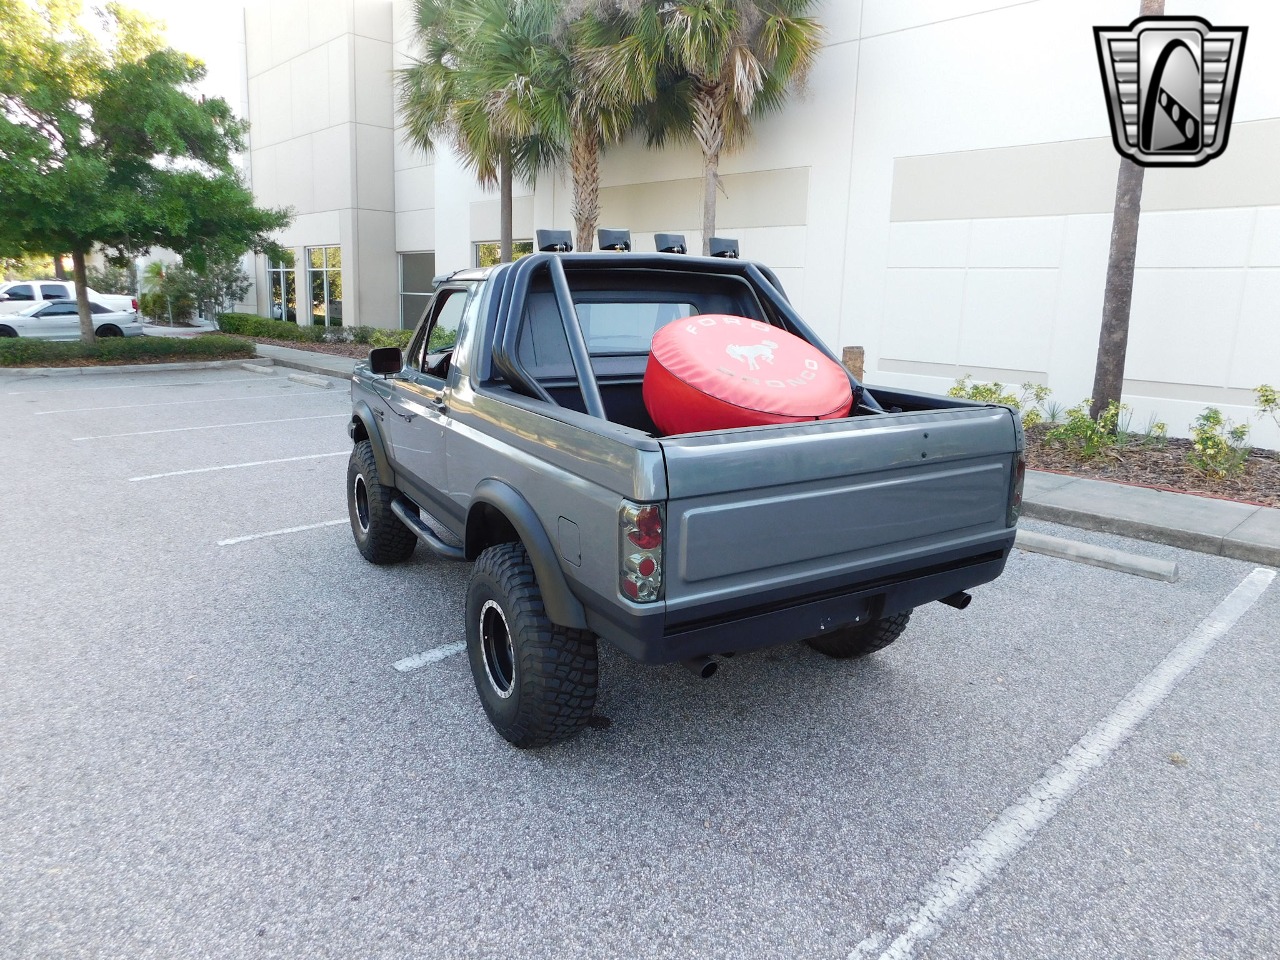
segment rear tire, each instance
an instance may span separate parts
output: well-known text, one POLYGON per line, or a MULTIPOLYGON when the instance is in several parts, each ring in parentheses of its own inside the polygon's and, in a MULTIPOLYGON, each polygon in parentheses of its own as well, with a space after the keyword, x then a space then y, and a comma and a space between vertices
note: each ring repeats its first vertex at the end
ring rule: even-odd
POLYGON ((16 338, 18 333, 8 326, 0 326, 0 338, 16 338))
POLYGON ((116 325, 106 324, 96 330, 95 335, 100 338, 117 337, 123 336, 123 332, 116 325))
POLYGON ((503 738, 520 749, 540 747, 572 737, 587 725, 593 713, 598 685, 597 638, 588 631, 562 627, 549 621, 527 552, 520 543, 506 543, 487 548, 477 560, 468 585, 466 611, 468 657, 479 697, 491 724, 503 738))
POLYGON ((852 659, 866 656, 892 644, 904 631, 910 619, 912 611, 908 611, 863 625, 845 627, 820 636, 807 639, 806 644, 819 652, 836 659, 852 659))
POLYGON ((364 440, 356 443, 350 458, 347 476, 347 495, 351 528, 358 549, 368 562, 380 565, 386 565, 404 561, 412 555, 418 539, 392 512, 390 506, 395 490, 381 484, 371 442, 364 440))

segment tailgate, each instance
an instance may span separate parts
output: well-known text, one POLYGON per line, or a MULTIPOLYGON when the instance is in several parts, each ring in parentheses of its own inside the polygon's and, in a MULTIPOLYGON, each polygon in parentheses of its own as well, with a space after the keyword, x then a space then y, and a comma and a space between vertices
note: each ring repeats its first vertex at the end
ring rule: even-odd
POLYGON ((802 595, 813 585, 874 579, 876 571, 918 562, 923 567, 940 554, 979 553, 1008 538, 1007 507, 1018 434, 1011 412, 1001 407, 967 407, 949 410, 907 413, 663 438, 668 488, 665 588, 669 621, 695 615, 698 605, 788 591, 802 595))

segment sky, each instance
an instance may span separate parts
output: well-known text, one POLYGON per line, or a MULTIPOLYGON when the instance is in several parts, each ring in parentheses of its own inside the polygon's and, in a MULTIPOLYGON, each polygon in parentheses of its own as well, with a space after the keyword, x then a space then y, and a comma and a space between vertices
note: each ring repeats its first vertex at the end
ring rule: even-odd
MULTIPOLYGON (((246 3, 236 0, 124 0, 124 4, 165 23, 168 44, 175 49, 205 61, 209 74, 200 87, 200 93, 225 98, 237 114, 243 114, 243 85, 244 71, 243 16, 246 3)), ((98 0, 88 0, 88 4, 97 4, 98 0)))

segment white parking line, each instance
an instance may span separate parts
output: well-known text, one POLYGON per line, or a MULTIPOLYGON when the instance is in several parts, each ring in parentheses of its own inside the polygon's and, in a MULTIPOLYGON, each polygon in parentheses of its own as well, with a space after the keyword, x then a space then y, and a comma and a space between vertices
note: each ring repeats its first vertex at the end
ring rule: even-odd
POLYGON ((1080 787, 1087 776, 1104 765, 1133 732, 1259 598, 1276 576, 1276 571, 1258 567, 1205 618, 1195 630, 1116 706, 1112 713, 1093 727, 1015 803, 1004 810, 981 835, 958 853, 910 903, 922 905, 895 914, 885 921, 884 929, 863 940, 850 954, 850 960, 864 960, 878 953, 881 960, 908 960, 918 945, 933 938, 1033 839, 1080 787), (905 922, 905 927, 881 954, 882 944, 905 922))
POLYGON ((217 546, 227 546, 255 540, 345 524, 350 521, 346 518, 333 520, 287 528, 221 540, 217 542, 217 546))
POLYGON ((350 414, 343 413, 306 417, 287 418, 205 425, 110 434, 75 437, 72 441, 81 441, 120 438, 223 428, 329 419, 350 417, 350 414))
POLYGON ((462 640, 437 647, 400 660, 392 664, 393 668, 400 672, 410 672, 430 663, 437 662, 455 654, 462 652, 466 649, 466 643, 462 640))
POLYGON ((233 378, 205 381, 177 381, 131 384, 114 384, 103 386, 69 387, 49 389, 36 389, 20 391, 7 391, 8 395, 32 395, 41 396, 52 393, 73 393, 109 390, 150 388, 155 387, 207 385, 215 385, 227 383, 254 382, 261 382, 260 375, 249 378, 233 378))
POLYGON ((274 464, 341 456, 345 457, 350 455, 349 451, 317 454, 216 466, 184 470, 129 478, 128 482, 144 481, 169 477, 244 468, 274 464))
MULTIPOLYGON (((94 412, 176 405, 186 405, 202 403, 247 401, 263 400, 268 399, 325 397, 329 395, 308 391, 293 391, 285 393, 275 393, 258 396, 199 399, 138 404, 65 409, 44 411, 35 411, 35 416, 68 413, 94 412)), ((262 383, 261 378, 254 378, 256 382, 262 383)))

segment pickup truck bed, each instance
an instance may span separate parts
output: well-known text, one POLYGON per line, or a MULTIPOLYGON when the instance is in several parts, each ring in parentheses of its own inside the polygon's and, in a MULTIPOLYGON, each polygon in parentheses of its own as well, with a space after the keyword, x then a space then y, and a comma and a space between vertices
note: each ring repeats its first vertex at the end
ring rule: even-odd
MULTIPOLYGON (((595 638, 605 639, 644 663, 685 662, 705 674, 712 655, 801 640, 835 656, 862 655, 896 638, 912 608, 932 600, 967 605, 966 590, 999 576, 1013 543, 1023 468, 1023 438, 1017 416, 1008 408, 901 391, 869 389, 853 380, 854 414, 843 419, 659 436, 640 398, 648 341, 657 325, 697 313, 733 314, 773 324, 827 350, 789 306, 772 274, 754 264, 669 255, 594 255, 533 256, 513 265, 460 275, 440 287, 405 358, 376 353, 353 374, 351 435, 357 444, 349 474, 353 532, 365 555, 373 527, 360 521, 360 485, 385 499, 400 529, 386 525, 411 550, 416 537, 440 554, 478 562, 468 612, 468 645, 479 694, 500 733, 524 747, 568 736, 584 721, 582 703, 547 722, 535 682, 526 697, 509 602, 496 596, 493 557, 503 558, 502 572, 527 570, 539 604, 554 646, 594 665, 595 638), (511 703, 534 704, 532 721, 511 703), (510 640, 511 657, 496 648, 510 640)), ((556 679, 550 689, 589 687, 594 702, 594 672, 589 683, 556 679)))

